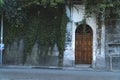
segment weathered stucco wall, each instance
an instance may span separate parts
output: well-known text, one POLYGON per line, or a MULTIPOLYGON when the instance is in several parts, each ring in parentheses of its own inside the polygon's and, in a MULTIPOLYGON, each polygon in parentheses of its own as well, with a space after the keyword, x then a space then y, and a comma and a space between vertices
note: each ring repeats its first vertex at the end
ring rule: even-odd
MULTIPOLYGON (((120 32, 119 23, 118 21, 117 26, 114 27, 110 24, 107 26, 102 25, 102 27, 99 31, 98 26, 96 20, 95 15, 92 15, 92 16, 86 19, 86 24, 90 26, 92 29, 93 33, 93 37, 92 54, 92 62, 91 66, 94 68, 102 68, 102 69, 106 67, 106 65, 108 69, 109 65, 109 48, 108 44, 115 43, 119 43, 120 41, 120 32), (98 32, 100 32, 101 36, 100 42, 101 44, 102 45, 98 46, 98 32)), ((84 18, 84 6, 82 5, 74 5, 71 10, 66 5, 66 12, 69 19, 69 23, 68 21, 66 28, 66 34, 65 49, 63 59, 63 66, 75 66, 75 31, 78 25, 75 24, 78 23, 79 25, 83 23, 82 22, 84 18)), ((47 56, 38 56, 42 54, 38 51, 38 47, 37 44, 35 44, 32 50, 32 52, 27 58, 25 65, 31 65, 51 66, 58 66, 58 55, 59 53, 56 45, 55 45, 52 53, 51 55, 50 50, 47 56)), ((5 55, 3 59, 3 60, 5 64, 16 65, 22 65, 22 64, 23 48, 24 47, 23 40, 21 40, 20 43, 19 47, 15 41, 12 45, 13 46, 8 46, 6 50, 4 51, 5 55)))
MULTIPOLYGON (((66 34, 66 43, 64 55, 64 66, 75 66, 75 31, 77 27, 76 23, 80 24, 78 25, 82 24, 82 22, 84 18, 84 8, 86 8, 82 5, 74 5, 71 9, 71 11, 67 6, 66 8, 67 12, 66 12, 70 20, 70 22, 68 22, 66 34)), ((93 14, 92 16, 86 19, 86 24, 90 26, 92 28, 93 32, 93 41, 92 52, 93 50, 92 55, 92 62, 91 66, 94 68, 104 68, 105 66, 105 27, 106 26, 102 25, 101 34, 102 40, 101 38, 101 43, 100 47, 98 47, 98 43, 97 38, 98 38, 97 34, 98 36, 97 30, 98 32, 98 28, 95 16, 93 14)))

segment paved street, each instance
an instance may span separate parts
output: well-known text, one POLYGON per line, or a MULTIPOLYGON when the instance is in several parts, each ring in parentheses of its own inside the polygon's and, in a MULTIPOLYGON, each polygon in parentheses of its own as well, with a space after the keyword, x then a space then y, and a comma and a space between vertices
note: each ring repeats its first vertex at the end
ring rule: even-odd
POLYGON ((46 69, 48 68, 44 69, 40 69, 24 68, 19 68, 13 69, 15 68, 0 68, 0 80, 120 80, 120 72, 115 72, 105 71, 107 72, 103 71, 88 70, 72 69, 73 68, 69 69, 46 69))

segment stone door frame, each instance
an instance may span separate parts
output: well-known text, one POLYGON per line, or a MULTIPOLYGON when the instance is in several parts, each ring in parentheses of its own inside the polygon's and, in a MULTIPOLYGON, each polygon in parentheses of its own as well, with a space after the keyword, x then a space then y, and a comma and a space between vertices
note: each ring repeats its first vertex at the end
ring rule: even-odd
MULTIPOLYGON (((66 12, 70 20, 67 24, 66 29, 66 36, 65 47, 63 59, 63 66, 75 66, 75 31, 78 25, 76 25, 76 23, 79 23, 79 25, 83 23, 80 23, 83 21, 84 17, 84 8, 86 8, 82 5, 75 5, 74 4, 75 8, 73 7, 70 11, 69 7, 66 7, 66 12), (79 9, 76 9, 77 8, 79 9)), ((91 17, 87 18, 86 19, 86 24, 90 26, 92 28, 93 34, 93 40, 92 44, 93 42, 92 49, 93 47, 92 52, 92 62, 91 67, 94 68, 104 68, 105 66, 105 26, 103 23, 101 30, 100 29, 101 33, 101 45, 102 46, 98 47, 98 37, 97 35, 99 34, 97 34, 99 30, 98 31, 98 27, 95 15, 91 15, 91 17)))
MULTIPOLYGON (((71 40, 66 40, 65 45, 66 43, 65 48, 63 62, 63 66, 75 66, 75 33, 77 26, 75 23, 77 22, 68 22, 67 27, 69 27, 66 33, 66 39, 67 39, 70 37, 70 39, 71 40)), ((87 26, 88 24, 91 28, 93 32, 93 40, 92 44, 93 42, 92 48, 93 46, 92 53, 92 62, 91 66, 94 67, 95 67, 96 61, 96 54, 95 56, 97 48, 96 45, 97 47, 97 36, 96 31, 97 25, 89 22, 89 20, 87 20, 87 26)))

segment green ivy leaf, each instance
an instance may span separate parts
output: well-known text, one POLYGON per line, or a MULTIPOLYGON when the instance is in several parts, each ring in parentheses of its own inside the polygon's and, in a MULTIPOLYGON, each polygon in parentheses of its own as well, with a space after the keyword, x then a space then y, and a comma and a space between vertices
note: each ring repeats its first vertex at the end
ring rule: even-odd
POLYGON ((4 1, 2 0, 0 0, 0 5, 1 7, 4 3, 4 1))

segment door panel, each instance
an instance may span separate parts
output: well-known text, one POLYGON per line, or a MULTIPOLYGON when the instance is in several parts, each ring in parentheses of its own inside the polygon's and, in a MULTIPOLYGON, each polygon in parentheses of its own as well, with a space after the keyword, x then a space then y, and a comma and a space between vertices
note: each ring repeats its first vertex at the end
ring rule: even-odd
POLYGON ((89 33, 92 31, 89 32, 84 34, 82 33, 76 33, 75 38, 75 64, 91 64, 92 62, 92 33, 89 33))

